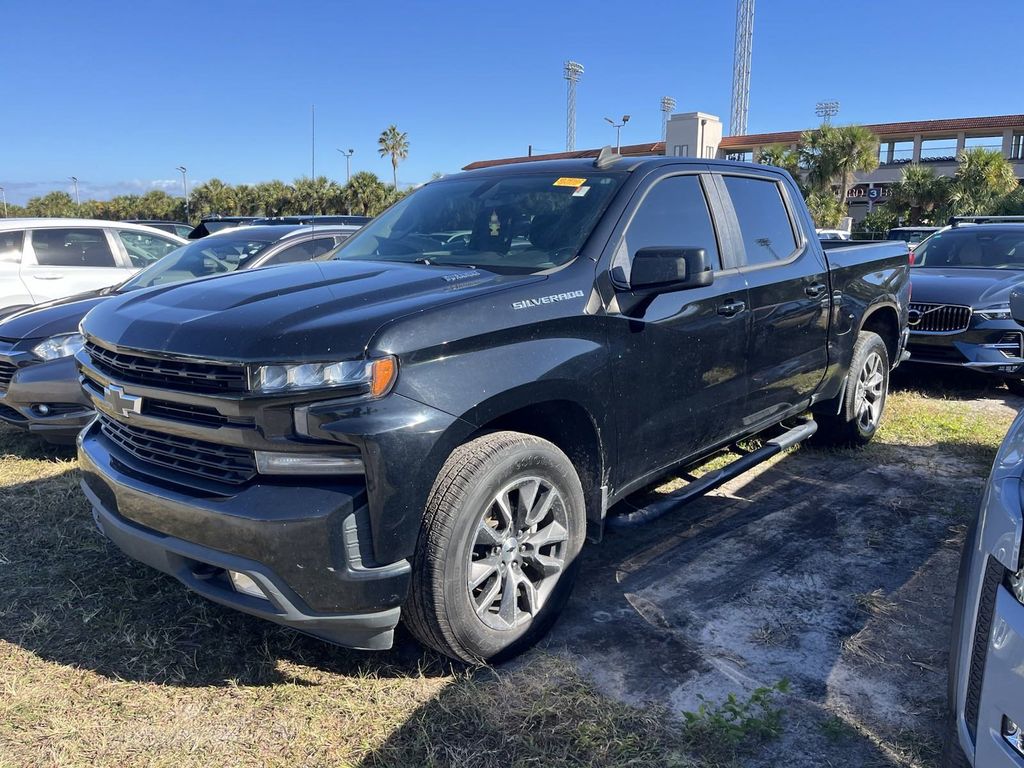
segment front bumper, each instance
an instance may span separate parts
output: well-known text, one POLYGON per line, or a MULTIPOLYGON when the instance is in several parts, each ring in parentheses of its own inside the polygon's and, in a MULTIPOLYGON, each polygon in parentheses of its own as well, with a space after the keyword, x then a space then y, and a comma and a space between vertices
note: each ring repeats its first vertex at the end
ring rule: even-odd
POLYGON ((1024 333, 1015 322, 1002 320, 984 321, 976 315, 966 330, 952 333, 910 331, 909 348, 911 362, 931 365, 954 366, 1007 377, 1024 377, 1024 333))
POLYGON ((83 489, 92 504, 98 526, 124 553, 176 578, 208 599, 341 645, 373 651, 390 647, 409 583, 410 567, 406 559, 378 567, 364 564, 373 559, 365 540, 368 527, 365 489, 360 483, 331 481, 319 484, 257 482, 240 489, 233 496, 198 496, 158 485, 120 460, 95 424, 83 431, 78 439, 83 489), (251 577, 267 595, 265 600, 234 591, 224 571, 233 570, 251 577))
POLYGON ((91 403, 81 389, 73 356, 45 362, 27 362, 15 356, 0 354, 0 361, 19 365, 9 383, 0 393, 0 420, 17 427, 34 433, 51 442, 72 445, 75 437, 94 415, 91 403), (44 416, 39 409, 42 404, 51 412, 44 416))

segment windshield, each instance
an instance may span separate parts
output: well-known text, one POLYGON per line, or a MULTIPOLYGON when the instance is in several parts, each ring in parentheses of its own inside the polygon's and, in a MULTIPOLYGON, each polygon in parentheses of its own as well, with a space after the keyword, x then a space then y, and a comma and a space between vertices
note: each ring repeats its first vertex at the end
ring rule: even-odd
POLYGON ((526 273, 557 267, 575 258, 625 175, 621 173, 587 173, 585 178, 525 172, 519 175, 459 179, 430 183, 410 195, 370 223, 343 245, 334 258, 342 260, 377 260, 446 265, 468 265, 499 272, 526 273))
POLYGON ((914 267, 1013 269, 1024 269, 1024 227, 1011 230, 994 230, 972 227, 964 229, 955 229, 933 235, 921 244, 915 252, 914 267))
POLYGON ((270 239, 246 237, 243 230, 236 233, 213 236, 192 242, 173 251, 117 288, 117 293, 194 279, 200 277, 230 272, 239 269, 276 240, 270 239))
POLYGON ((934 232, 934 229, 919 230, 903 229, 893 229, 888 234, 888 240, 903 241, 913 244, 920 242, 934 232))

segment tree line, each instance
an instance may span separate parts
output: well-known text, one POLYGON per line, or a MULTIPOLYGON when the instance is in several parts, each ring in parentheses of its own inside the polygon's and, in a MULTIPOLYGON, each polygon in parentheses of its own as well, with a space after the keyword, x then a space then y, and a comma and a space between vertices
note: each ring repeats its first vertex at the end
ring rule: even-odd
POLYGON ((393 184, 387 184, 371 171, 356 172, 344 185, 323 176, 297 178, 291 184, 276 180, 254 184, 228 184, 217 178, 198 184, 189 191, 187 211, 185 197, 170 195, 161 190, 153 190, 141 195, 118 195, 109 200, 84 199, 80 205, 66 191, 56 191, 30 199, 24 206, 7 204, 7 216, 58 217, 77 217, 113 220, 136 219, 153 219, 197 222, 201 218, 217 215, 250 216, 272 216, 330 214, 377 215, 410 191, 398 189, 397 170, 399 162, 407 158, 409 146, 407 134, 390 125, 378 138, 378 154, 390 158, 393 171, 393 184))
MULTIPOLYGON (((1024 214, 1024 187, 1020 186, 1012 166, 997 149, 971 148, 960 152, 956 173, 951 177, 938 176, 933 168, 917 163, 904 166, 899 182, 889 186, 886 201, 876 206, 858 226, 861 232, 881 232, 902 223, 913 225, 943 223, 953 215, 1024 214)), ((837 126, 825 123, 820 128, 804 132, 796 149, 779 144, 763 148, 757 158, 758 162, 786 168, 797 180, 817 227, 837 228, 848 213, 847 195, 855 180, 855 174, 869 172, 879 167, 879 141, 871 131, 859 125, 837 126)))

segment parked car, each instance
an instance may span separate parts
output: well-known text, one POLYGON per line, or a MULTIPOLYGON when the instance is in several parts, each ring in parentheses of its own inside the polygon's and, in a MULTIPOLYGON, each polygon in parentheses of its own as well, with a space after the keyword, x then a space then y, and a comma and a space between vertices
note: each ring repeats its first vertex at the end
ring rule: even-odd
POLYGON ((326 227, 274 226, 227 230, 181 247, 120 285, 89 292, 34 307, 0 321, 0 420, 31 432, 52 443, 73 443, 75 435, 95 416, 90 400, 81 389, 73 357, 83 343, 77 329, 83 317, 94 307, 114 297, 142 289, 210 275, 311 260, 331 252, 358 227, 330 226, 326 227))
POLYGON ((126 223, 132 223, 145 225, 153 228, 168 232, 187 239, 194 229, 192 225, 182 222, 171 221, 155 219, 147 219, 145 220, 125 220, 126 223))
POLYGON ((1024 332, 1011 318, 1008 301, 1010 291, 1024 282, 1024 223, 989 223, 954 227, 930 237, 915 250, 913 269, 913 298, 909 315, 911 361, 925 365, 955 366, 1001 378, 1014 393, 1024 394, 1024 332))
POLYGON ((925 239, 939 230, 939 227, 929 226, 919 226, 915 227, 898 227, 888 230, 887 239, 905 241, 912 250, 925 239))
POLYGON ((250 216, 214 216, 203 218, 199 223, 187 236, 188 239, 200 239, 210 234, 224 230, 255 223, 258 217, 250 216))
POLYGON ((313 224, 318 225, 338 224, 362 226, 373 219, 368 216, 346 215, 307 215, 303 216, 284 216, 259 218, 253 224, 313 224))
POLYGON ((178 236, 136 224, 85 219, 55 218, 0 219, 0 317, 36 304, 120 283, 139 269, 147 266, 186 242, 178 236))
POLYGON ((676 157, 620 158, 606 149, 597 160, 531 162, 457 174, 426 184, 360 230, 327 261, 155 289, 116 298, 93 309, 82 322, 81 377, 100 415, 78 438, 84 488, 100 529, 129 555, 170 574, 212 600, 344 645, 372 649, 388 648, 400 617, 420 641, 457 660, 492 660, 518 653, 545 633, 569 597, 586 533, 646 522, 653 511, 608 516, 615 501, 739 439, 764 432, 765 447, 687 487, 694 496, 814 433, 825 443, 864 444, 876 433, 884 406, 890 369, 903 357, 909 289, 909 253, 904 243, 856 245, 823 252, 798 188, 787 173, 767 166, 676 157), (469 238, 446 244, 438 233, 468 231, 469 238), (815 420, 790 421, 812 408, 815 420))
MULTIPOLYGON (((946 768, 1024 768, 1024 582, 1022 495, 1024 491, 1024 410, 1013 423, 995 459, 978 515, 969 528, 961 560, 954 614, 949 671, 948 722, 944 754, 946 768)), ((1024 291, 1016 289, 1011 300, 1013 316, 1024 325, 1024 291)))
POLYGON ((849 241, 851 238, 851 233, 845 230, 831 229, 819 229, 816 230, 818 238, 821 240, 834 240, 849 241))

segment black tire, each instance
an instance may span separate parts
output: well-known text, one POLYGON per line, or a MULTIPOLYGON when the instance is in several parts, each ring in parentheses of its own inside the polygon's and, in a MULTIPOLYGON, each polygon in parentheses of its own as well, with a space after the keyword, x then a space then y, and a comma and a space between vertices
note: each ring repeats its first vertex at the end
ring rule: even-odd
POLYGON ((1019 396, 1024 396, 1024 379, 1014 378, 1006 378, 1004 382, 1008 390, 1013 394, 1019 396))
POLYGON ((843 400, 838 414, 832 409, 814 414, 819 427, 813 438, 814 443, 821 446, 846 447, 866 445, 874 437, 880 424, 888 391, 890 368, 888 350, 882 338, 871 331, 861 331, 857 337, 843 395, 843 400), (880 384, 867 385, 866 376, 875 381, 875 374, 881 374, 880 384))
POLYGON ((413 561, 411 590, 403 611, 404 622, 413 635, 424 644, 452 658, 469 663, 494 662, 515 656, 538 641, 550 628, 567 601, 575 579, 586 526, 584 498, 580 480, 569 458, 552 443, 534 436, 508 431, 487 434, 458 447, 445 462, 429 495, 413 561), (490 576, 475 589, 470 583, 493 566, 490 576), (544 516, 529 526, 530 517, 543 512, 544 516), (560 543, 537 543, 560 538, 560 543))

